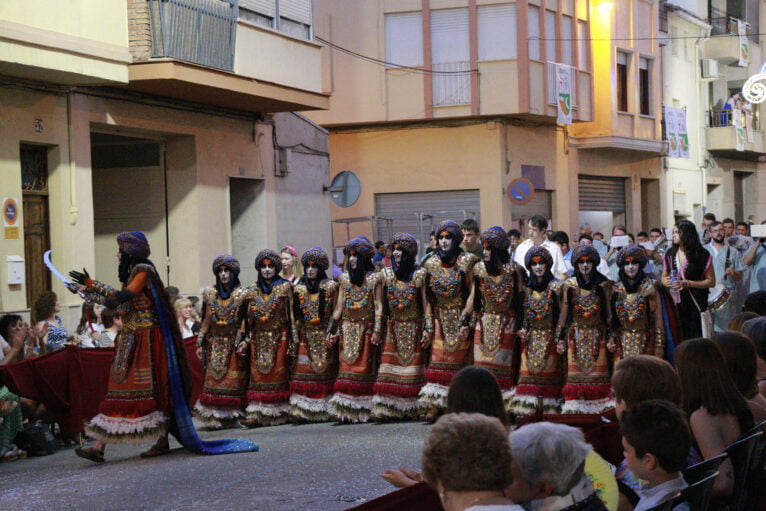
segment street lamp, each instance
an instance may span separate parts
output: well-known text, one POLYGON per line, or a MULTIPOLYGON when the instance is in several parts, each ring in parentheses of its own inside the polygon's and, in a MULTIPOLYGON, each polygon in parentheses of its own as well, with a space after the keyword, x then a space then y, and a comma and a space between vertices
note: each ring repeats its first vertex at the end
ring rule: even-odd
POLYGON ((764 102, 766 99, 766 85, 760 82, 766 80, 766 62, 761 67, 760 72, 748 78, 743 87, 742 92, 746 100, 754 104, 758 104, 764 102))

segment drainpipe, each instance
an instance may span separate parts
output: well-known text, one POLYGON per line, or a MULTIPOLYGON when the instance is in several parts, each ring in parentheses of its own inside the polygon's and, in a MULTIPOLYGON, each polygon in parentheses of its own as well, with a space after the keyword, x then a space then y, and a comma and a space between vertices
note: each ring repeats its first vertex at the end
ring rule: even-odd
POLYGON ((69 171, 69 222, 73 227, 77 223, 79 211, 77 207, 76 196, 76 167, 74 155, 73 127, 72 118, 72 93, 71 89, 66 95, 67 125, 68 149, 69 171))

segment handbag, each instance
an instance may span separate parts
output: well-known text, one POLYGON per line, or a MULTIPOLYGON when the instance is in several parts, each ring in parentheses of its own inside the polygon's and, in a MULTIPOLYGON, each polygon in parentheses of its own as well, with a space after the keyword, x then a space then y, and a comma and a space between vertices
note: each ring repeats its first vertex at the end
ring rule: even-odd
MULTIPOLYGON (((694 304, 700 314, 702 334, 702 337, 709 338, 713 335, 714 331, 713 324, 713 319, 710 311, 708 310, 702 311, 693 294, 689 288, 686 289, 694 304)), ((682 279, 685 279, 685 277, 682 270, 680 271, 682 279)))

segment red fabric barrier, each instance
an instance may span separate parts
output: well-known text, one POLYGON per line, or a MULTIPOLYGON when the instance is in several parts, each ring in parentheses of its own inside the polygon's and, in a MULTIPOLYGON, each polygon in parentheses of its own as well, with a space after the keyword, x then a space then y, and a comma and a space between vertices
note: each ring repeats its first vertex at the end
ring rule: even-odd
MULTIPOLYGON (((114 349, 110 348, 81 348, 68 346, 63 349, 34 358, 8 365, 0 366, 0 381, 16 394, 43 403, 51 417, 68 431, 75 432, 83 431, 84 422, 97 414, 99 405, 106 395, 108 384, 110 367, 114 349)), ((201 363, 196 355, 195 337, 185 341, 193 383, 192 405, 202 389, 203 375, 201 363)))
POLYGON ((444 511, 437 492, 425 483, 418 483, 418 484, 398 490, 382 496, 363 504, 349 509, 351 511, 444 511))

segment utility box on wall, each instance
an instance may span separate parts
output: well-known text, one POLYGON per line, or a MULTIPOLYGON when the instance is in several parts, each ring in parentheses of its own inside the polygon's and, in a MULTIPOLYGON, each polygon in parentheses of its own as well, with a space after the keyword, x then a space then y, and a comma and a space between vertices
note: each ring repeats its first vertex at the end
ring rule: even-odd
POLYGON ((25 283, 25 266, 23 257, 14 255, 9 255, 7 258, 7 279, 8 285, 21 285, 25 283))

